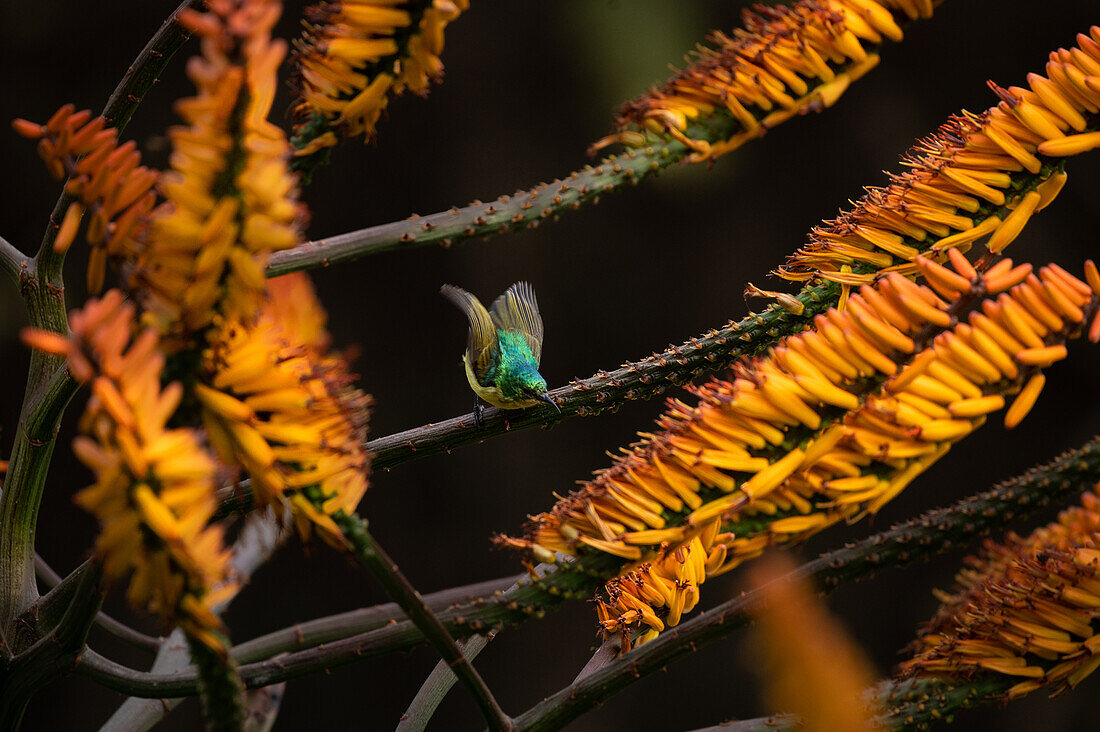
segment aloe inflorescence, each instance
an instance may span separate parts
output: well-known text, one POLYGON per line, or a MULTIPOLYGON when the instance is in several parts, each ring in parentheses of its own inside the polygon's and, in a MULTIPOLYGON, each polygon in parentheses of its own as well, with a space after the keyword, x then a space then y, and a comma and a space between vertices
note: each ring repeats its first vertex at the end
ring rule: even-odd
POLYGON ((1016 426, 1034 403, 1046 380, 1040 370, 1066 356, 1065 340, 1088 329, 1097 338, 1096 293, 1087 284, 1054 265, 1037 273, 1004 259, 981 274, 954 250, 955 270, 918 258, 930 286, 919 286, 894 273, 850 296, 846 308, 817 316, 810 330, 784 339, 765 356, 735 369, 734 381, 717 380, 695 389, 696 406, 674 400, 659 422, 663 430, 645 436, 608 470, 559 501, 552 511, 534 516, 524 537, 499 540, 551 562, 558 553, 580 559, 595 552, 619 557, 626 571, 607 585, 605 599, 598 603, 602 625, 609 633, 627 630, 646 641, 697 603, 699 583, 762 553, 770 545, 801 540, 834 523, 874 513, 1007 402, 1006 395, 1018 394, 1004 416, 1006 426, 1016 426))
POLYGON ((313 4, 305 12, 305 31, 295 45, 297 102, 292 109, 297 120, 293 140, 296 151, 295 167, 308 174, 317 163, 327 158, 331 148, 344 138, 362 135, 369 140, 374 137, 377 123, 390 98, 407 91, 423 95, 441 75, 445 27, 469 7, 469 0, 345 0, 313 4))
POLYGON ((804 0, 790 6, 758 7, 744 13, 743 27, 728 34, 713 32, 686 68, 666 82, 638 98, 624 103, 617 120, 618 131, 592 145, 592 152, 614 142, 643 147, 654 137, 676 140, 690 150, 689 161, 711 160, 735 149, 794 116, 831 107, 851 84, 879 63, 877 49, 885 39, 899 41, 903 36, 899 20, 931 17, 935 3, 930 0, 804 0))
POLYGON ((955 681, 980 678, 1000 678, 1017 681, 1005 691, 1011 699, 1043 688, 1055 695, 1072 688, 1100 666, 1100 638, 1095 619, 1100 603, 1100 551, 1096 539, 1100 526, 1100 497, 1095 489, 1082 495, 1080 505, 1062 511, 1057 520, 1025 537, 1010 535, 1001 543, 988 541, 980 557, 973 557, 959 576, 955 592, 939 594, 944 604, 914 644, 917 653, 900 667, 904 674, 955 681))

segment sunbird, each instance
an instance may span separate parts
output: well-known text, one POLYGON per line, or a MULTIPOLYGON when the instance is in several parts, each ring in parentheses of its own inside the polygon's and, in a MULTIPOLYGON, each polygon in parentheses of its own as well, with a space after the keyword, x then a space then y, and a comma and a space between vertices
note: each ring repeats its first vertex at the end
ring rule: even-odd
POLYGON ((482 422, 481 400, 503 409, 513 409, 534 406, 544 401, 561 410, 548 393, 546 381, 538 371, 544 335, 544 328, 534 291, 528 282, 518 282, 510 287, 492 303, 488 311, 475 296, 460 288, 449 284, 441 287, 441 294, 465 313, 469 322, 467 347, 463 359, 467 379, 475 394, 475 417, 478 427, 482 422))

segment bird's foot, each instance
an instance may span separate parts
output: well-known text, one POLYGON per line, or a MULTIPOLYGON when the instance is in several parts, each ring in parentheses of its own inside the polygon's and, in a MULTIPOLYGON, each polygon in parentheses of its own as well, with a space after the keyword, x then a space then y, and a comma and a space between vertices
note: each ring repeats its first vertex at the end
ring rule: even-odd
POLYGON ((483 415, 484 407, 479 399, 475 398, 474 411, 475 421, 475 425, 477 428, 481 428, 484 422, 483 415))

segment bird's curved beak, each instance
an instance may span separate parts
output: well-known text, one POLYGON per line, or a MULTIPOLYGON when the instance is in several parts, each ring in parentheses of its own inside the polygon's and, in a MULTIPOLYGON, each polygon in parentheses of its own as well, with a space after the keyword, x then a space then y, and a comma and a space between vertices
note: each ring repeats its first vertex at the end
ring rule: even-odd
POLYGON ((557 412, 561 414, 561 410, 559 406, 549 394, 550 393, 543 393, 537 397, 542 401, 546 402, 554 407, 557 412))

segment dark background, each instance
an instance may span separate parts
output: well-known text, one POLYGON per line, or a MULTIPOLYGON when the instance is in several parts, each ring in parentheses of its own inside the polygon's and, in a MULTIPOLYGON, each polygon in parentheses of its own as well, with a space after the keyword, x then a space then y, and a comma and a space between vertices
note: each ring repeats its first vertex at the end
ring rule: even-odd
MULTIPOLYGON (((860 195, 862 186, 882 184, 901 153, 958 109, 981 110, 995 101, 984 81, 1018 84, 1099 17, 1080 1, 952 0, 932 20, 910 26, 904 43, 886 48, 882 64, 825 114, 798 118, 714 165, 678 169, 541 228, 447 250, 429 248, 375 257, 316 274, 337 344, 361 344, 362 385, 377 398, 371 433, 378 436, 469 411, 470 395, 459 363, 466 323, 437 293, 442 282, 456 283, 490 300, 515 280, 529 279, 537 289, 548 331, 542 372, 553 386, 638 357, 744 315, 743 284, 775 285, 766 273, 801 243, 810 227, 860 195)), ((472 9, 447 31, 447 80, 426 99, 400 98, 382 121, 378 144, 346 143, 304 194, 314 216, 308 235, 316 238, 512 192, 583 166, 585 145, 609 131, 612 110, 659 79, 710 29, 732 29, 745 2, 568 0, 521 3, 474 0, 472 9)), ((526 515, 550 507, 553 491, 566 492, 652 421, 659 403, 633 403, 598 419, 572 419, 551 430, 528 430, 376 475, 361 510, 408 576, 425 592, 515 573, 517 557, 488 549, 492 532, 518 530, 526 515)), ((92 3, 65 0, 0 6, 0 66, 5 72, 0 117, 44 120, 64 101, 98 110, 134 56, 174 5, 174 1, 92 3)), ((1098 430, 1100 351, 1079 341, 1067 361, 1050 369, 1048 390, 1023 426, 1008 433, 993 419, 870 522, 827 532, 799 551, 806 557, 990 485, 1086 440, 1098 430)), ((634 685, 573 725, 576 730, 686 729, 764 713, 743 632, 634 685)), ((226 616, 238 642, 292 623, 385 600, 375 582, 321 545, 306 554, 293 542, 254 578, 226 616)), ((359 663, 290 683, 276 729, 390 729, 436 660, 432 650, 359 663)), ((476 662, 508 712, 517 713, 568 683, 588 658, 594 637, 594 615, 584 603, 572 603, 545 619, 502 634, 476 662)), ((930 588, 948 585, 962 555, 955 554, 839 591, 827 601, 884 675, 935 605, 930 588)), ((1100 165, 1095 154, 1070 161, 1070 181, 1057 202, 1031 223, 1010 254, 1039 264, 1054 260, 1079 273, 1085 256, 1095 256, 1100 165)), ((70 502, 89 477, 66 450, 80 406, 74 404, 63 429, 39 524, 38 549, 63 574, 86 556, 95 534, 94 521, 70 502)), ((0 234, 28 252, 36 246, 58 191, 26 140, 0 133, 4 188, 0 201, 0 234)), ((1095 678, 1064 699, 1028 698, 1005 709, 966 713, 959 729, 1076 729, 1094 726, 1095 678)), ((123 699, 78 677, 55 684, 34 698, 25 721, 28 729, 95 729, 123 699)), ((25 312, 10 286, 0 289, 0 452, 9 453, 28 356, 16 337, 25 312)), ((138 140, 151 163, 161 164, 173 100, 190 93, 180 57, 142 105, 124 136, 138 140)), ((484 725, 462 689, 451 694, 437 715, 434 729, 479 729, 484 725)), ((93 647, 139 669, 148 659, 93 630, 93 647)), ((705 585, 703 606, 729 598, 742 581, 737 571, 705 585)), ((82 302, 83 251, 69 261, 69 305, 82 302)), ((132 616, 116 590, 106 609, 151 632, 159 630, 149 618, 132 616)), ((162 728, 193 729, 201 724, 191 701, 162 728)), ((291 3, 281 28, 293 34, 301 6, 291 3)))

